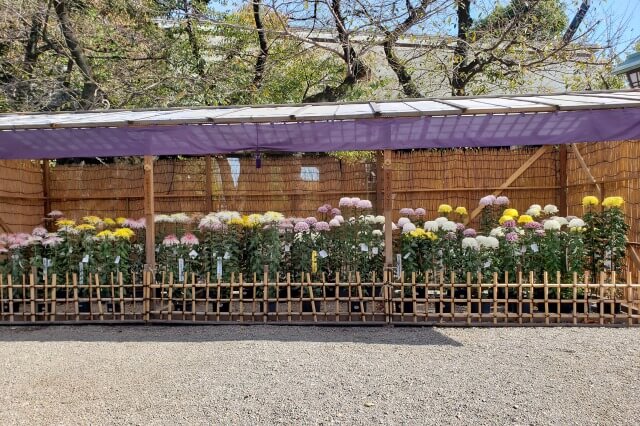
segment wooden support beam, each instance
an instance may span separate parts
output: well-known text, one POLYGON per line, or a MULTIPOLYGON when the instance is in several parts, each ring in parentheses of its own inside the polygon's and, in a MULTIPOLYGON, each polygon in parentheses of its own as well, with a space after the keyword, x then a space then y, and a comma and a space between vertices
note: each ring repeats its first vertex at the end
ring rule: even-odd
POLYGON ((383 166, 384 158, 383 151, 376 151, 376 165, 375 169, 376 183, 376 191, 375 208, 376 214, 381 215, 384 211, 384 190, 383 192, 384 184, 384 164, 383 166))
POLYGON ((50 162, 47 158, 42 161, 42 175, 43 197, 43 217, 46 217, 47 214, 52 211, 51 205, 50 192, 50 162))
POLYGON ((601 201, 603 195, 602 190, 600 186, 597 182, 595 178, 592 174, 590 170, 580 152, 576 144, 571 144, 572 149, 582 168, 585 172, 591 183, 595 185, 598 195, 598 197, 601 201))
POLYGON ((385 150, 383 156, 383 164, 384 170, 383 174, 384 190, 383 194, 384 198, 383 209, 384 207, 385 225, 385 232, 384 236, 385 246, 385 268, 391 268, 393 265, 393 257, 392 214, 393 208, 392 201, 392 150, 385 150))
POLYGON ((207 213, 208 213, 213 211, 212 188, 212 166, 211 155, 205 155, 205 198, 206 196, 205 207, 207 213))
MULTIPOLYGON (((506 189, 517 179, 536 161, 544 154, 549 150, 549 146, 545 145, 539 148, 523 165, 519 168, 497 189, 493 193, 494 196, 498 196, 500 194, 506 189)), ((482 211, 482 207, 478 206, 468 217, 465 222, 466 225, 470 222, 482 211)))
POLYGON ((145 243, 146 263, 146 271, 154 270, 155 266, 155 225, 154 218, 155 214, 154 203, 154 181, 153 156, 144 156, 144 208, 146 223, 146 239, 145 243))
POLYGON ((559 150, 559 158, 557 174, 559 182, 558 201, 558 206, 560 215, 564 217, 568 215, 568 210, 567 197, 568 193, 567 184, 567 145, 560 145, 559 150))

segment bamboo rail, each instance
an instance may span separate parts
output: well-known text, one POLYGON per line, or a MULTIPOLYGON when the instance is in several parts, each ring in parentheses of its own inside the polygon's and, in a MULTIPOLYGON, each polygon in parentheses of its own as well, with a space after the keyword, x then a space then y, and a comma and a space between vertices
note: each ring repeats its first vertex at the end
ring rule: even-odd
POLYGON ((361 324, 491 326, 573 326, 577 325, 640 326, 640 285, 628 273, 622 281, 614 274, 601 274, 592 279, 587 273, 582 281, 576 274, 570 282, 561 282, 558 274, 544 274, 543 282, 535 282, 533 274, 520 274, 500 280, 496 274, 489 280, 469 273, 464 280, 426 272, 423 280, 418 280, 415 273, 392 280, 388 273, 383 277, 373 275, 365 279, 358 273, 343 274, 329 279, 321 273, 314 281, 311 274, 303 274, 300 280, 294 282, 290 274, 270 280, 266 270, 262 277, 256 274, 251 277, 233 274, 228 282, 209 279, 197 280, 195 274, 186 274, 183 282, 177 282, 172 274, 160 273, 156 282, 151 272, 145 272, 143 278, 133 274, 129 283, 123 281, 122 273, 112 274, 105 280, 95 273, 86 274, 81 280, 77 273, 60 277, 53 275, 40 280, 32 274, 15 279, 11 276, 0 276, 0 324, 67 323, 229 323, 263 324, 274 323, 301 324, 361 324))

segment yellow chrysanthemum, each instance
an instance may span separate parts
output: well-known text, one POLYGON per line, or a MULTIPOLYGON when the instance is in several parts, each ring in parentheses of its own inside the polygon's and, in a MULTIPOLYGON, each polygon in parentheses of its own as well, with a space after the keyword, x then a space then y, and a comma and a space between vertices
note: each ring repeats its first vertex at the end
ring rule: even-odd
POLYGON ((418 238, 425 238, 427 234, 427 233, 424 229, 420 228, 418 228, 414 230, 409 232, 409 234, 411 237, 418 238))
POLYGON ((506 209, 503 213, 503 216, 511 216, 512 219, 518 217, 519 215, 519 214, 517 210, 512 208, 508 208, 510 209, 506 209))
POLYGON ((129 239, 135 235, 134 231, 128 228, 117 228, 113 233, 114 237, 116 238, 125 239, 129 239))
POLYGON ((582 202, 583 206, 587 207, 588 206, 595 206, 599 204, 599 200, 597 197, 593 196, 585 196, 582 200, 582 202))
POLYGON ((608 197, 603 200, 602 205, 603 206, 609 208, 614 207, 618 208, 622 206, 624 204, 624 200, 623 198, 618 196, 613 196, 615 197, 608 197))
POLYGON ((426 233, 426 237, 431 240, 434 241, 438 239, 438 236, 434 233, 430 231, 427 231, 426 233))
POLYGON ((281 213, 273 211, 268 211, 264 213, 263 218, 265 222, 278 222, 284 219, 284 215, 281 213))
POLYGON ((103 218, 103 223, 108 226, 115 226, 116 224, 116 223, 113 219, 109 218, 105 218, 104 220, 103 218))
POLYGON ((572 227, 574 228, 569 228, 570 232, 574 232, 581 233, 586 231, 586 228, 584 227, 572 227))
POLYGON ((503 215, 499 220, 499 224, 501 225, 505 223, 505 222, 510 220, 514 220, 514 218, 512 216, 508 215, 503 215))
POLYGON ((83 217, 83 221, 87 223, 87 224, 96 225, 102 222, 102 221, 99 216, 89 215, 91 216, 87 216, 83 217))
POLYGON ((533 221, 533 220, 532 216, 528 215, 524 214, 526 215, 521 215, 518 219, 518 223, 521 224, 525 224, 533 221))
POLYGON ((244 224, 243 219, 244 218, 235 217, 233 218, 231 218, 228 222, 229 225, 238 225, 242 226, 244 224))
POLYGON ((444 213, 446 214, 452 212, 452 210, 453 210, 451 206, 447 204, 440 204, 438 208, 438 213, 444 213))
POLYGON ((103 230, 96 235, 97 238, 102 239, 112 239, 114 236, 112 231, 108 230, 103 230))
POLYGON ((122 217, 117 217, 115 220, 116 224, 118 225, 122 225, 126 220, 126 218, 122 217))
POLYGON ((56 225, 59 227, 73 226, 75 225, 75 221, 70 219, 61 219, 57 221, 56 220, 56 225))
POLYGON ((95 226, 94 226, 90 224, 81 224, 75 227, 75 229, 79 231, 91 231, 96 229, 95 226))
POLYGON ((465 207, 459 206, 460 207, 456 207, 455 212, 456 213, 462 216, 464 216, 468 215, 467 209, 465 207))
POLYGON ((258 214, 252 214, 247 217, 247 221, 250 226, 257 226, 261 224, 263 220, 263 219, 262 215, 258 214))

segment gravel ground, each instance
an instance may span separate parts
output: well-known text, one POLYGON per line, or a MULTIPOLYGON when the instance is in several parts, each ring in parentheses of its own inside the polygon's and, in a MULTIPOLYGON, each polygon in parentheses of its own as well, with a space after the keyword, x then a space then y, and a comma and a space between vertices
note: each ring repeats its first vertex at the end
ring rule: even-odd
POLYGON ((77 326, 73 327, 0 327, 0 424, 317 424, 640 424, 640 328, 349 328, 250 326, 203 327, 77 326))

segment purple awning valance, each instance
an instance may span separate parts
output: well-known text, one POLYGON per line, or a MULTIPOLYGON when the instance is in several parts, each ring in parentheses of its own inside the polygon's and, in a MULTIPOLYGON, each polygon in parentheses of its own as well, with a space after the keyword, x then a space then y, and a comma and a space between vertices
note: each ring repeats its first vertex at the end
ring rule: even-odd
POLYGON ((640 139, 640 108, 621 108, 617 109, 582 110, 561 112, 408 117, 276 123, 172 125, 13 130, 0 130, 0 159, 27 159, 156 155, 202 155, 252 150, 286 152, 326 152, 331 151, 508 146, 517 145, 551 145, 568 143, 640 139))

